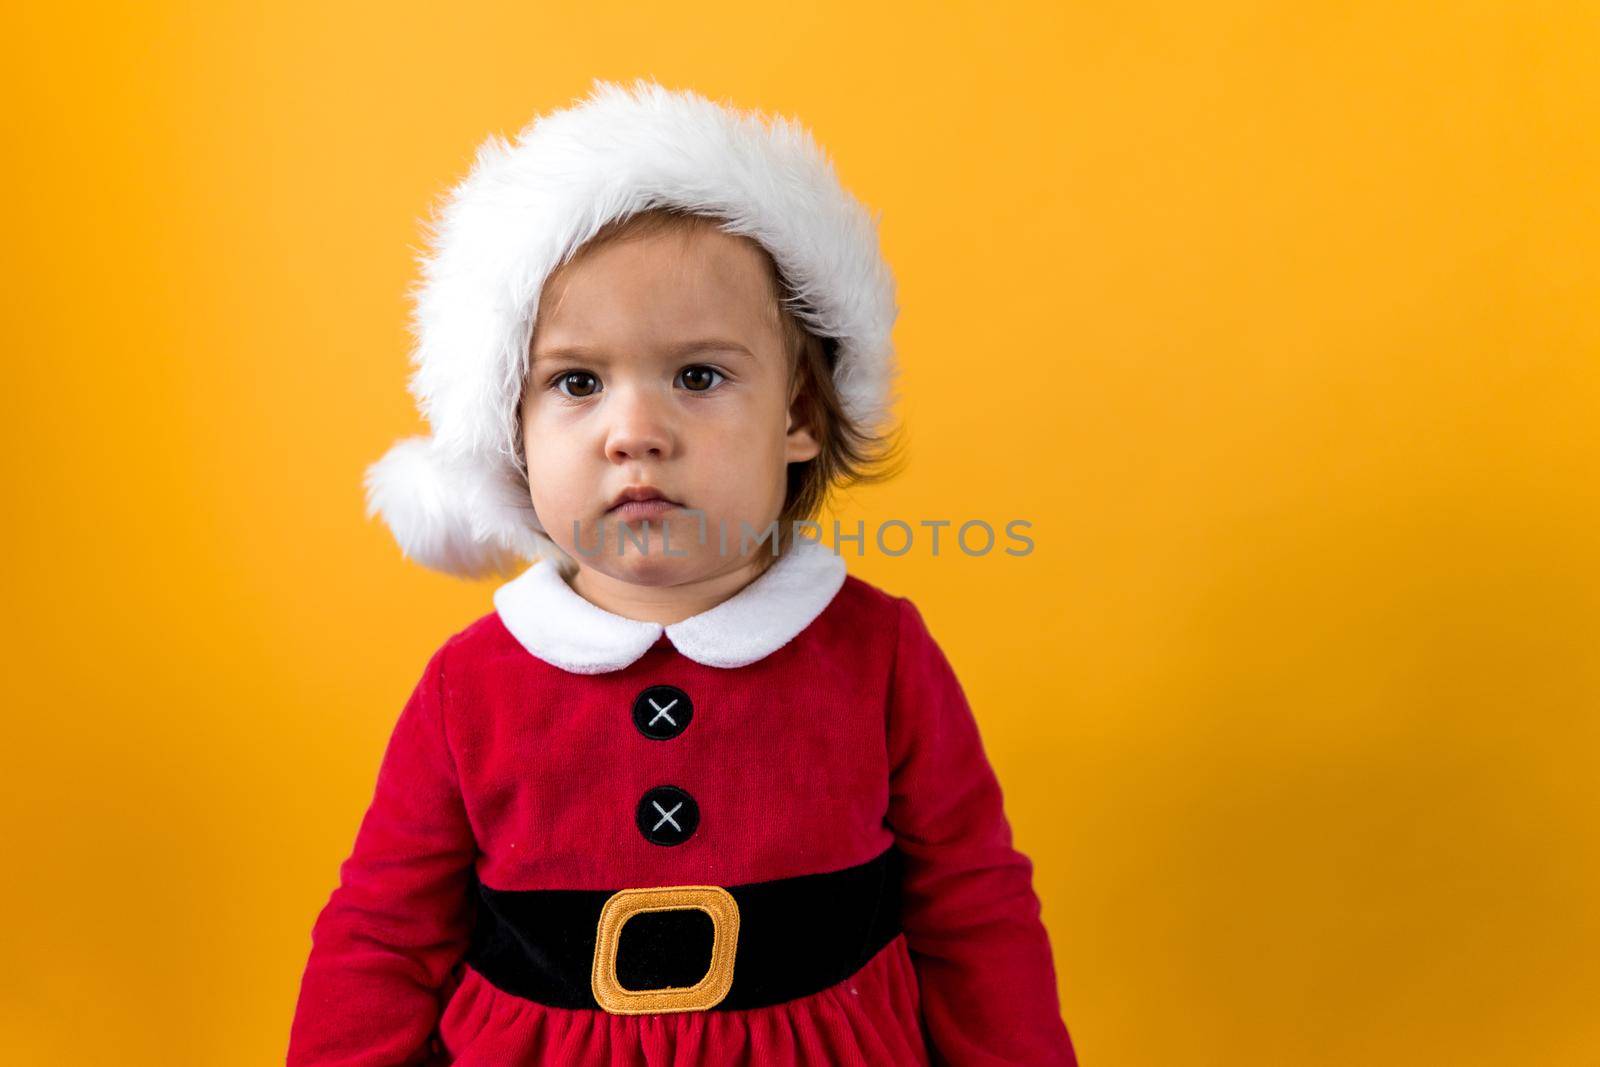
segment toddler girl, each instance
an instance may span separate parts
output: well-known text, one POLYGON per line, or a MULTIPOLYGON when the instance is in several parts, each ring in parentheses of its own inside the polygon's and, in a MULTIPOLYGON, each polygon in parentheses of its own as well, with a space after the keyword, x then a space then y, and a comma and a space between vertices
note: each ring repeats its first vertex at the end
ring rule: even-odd
POLYGON ((807 532, 830 486, 883 477, 896 303, 873 224, 803 129, 640 80, 631 90, 598 81, 589 99, 535 121, 511 145, 492 137, 442 208, 416 299, 415 391, 433 436, 403 441, 369 471, 368 492, 409 556, 452 575, 486 576, 538 561, 494 592, 494 608, 435 651, 397 722, 352 851, 315 925, 289 1044, 290 1065, 468 1064, 481 1065, 1063 1065, 1075 1063, 1027 857, 1014 850, 999 788, 962 689, 914 604, 848 574, 840 555, 807 532))

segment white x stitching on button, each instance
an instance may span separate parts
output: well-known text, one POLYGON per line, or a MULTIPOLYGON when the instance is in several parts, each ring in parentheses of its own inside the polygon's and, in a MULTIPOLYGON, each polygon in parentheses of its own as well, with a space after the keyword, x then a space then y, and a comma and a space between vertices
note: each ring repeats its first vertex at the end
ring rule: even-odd
POLYGON ((670 725, 677 726, 676 722, 667 712, 679 702, 676 698, 664 707, 657 704, 652 697, 648 701, 657 713, 650 721, 649 725, 653 726, 658 719, 665 717, 670 725))
POLYGON ((658 830, 663 823, 670 822, 675 830, 682 832, 682 827, 671 817, 684 805, 681 801, 669 812, 661 806, 659 802, 653 800, 652 804, 662 817, 651 830, 658 830))

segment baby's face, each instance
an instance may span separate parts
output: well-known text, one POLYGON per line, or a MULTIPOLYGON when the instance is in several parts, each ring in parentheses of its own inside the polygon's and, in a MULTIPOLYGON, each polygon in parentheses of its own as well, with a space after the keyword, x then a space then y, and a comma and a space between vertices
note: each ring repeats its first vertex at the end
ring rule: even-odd
POLYGON ((806 427, 791 428, 790 375, 767 264, 755 246, 706 224, 684 232, 635 237, 590 250, 544 287, 530 350, 530 366, 521 407, 532 502, 548 535, 583 567, 641 585, 677 585, 748 567, 756 553, 771 553, 770 540, 741 555, 741 521, 760 534, 777 518, 784 503, 787 464, 813 458, 820 448, 806 427), (653 488, 674 504, 612 509, 620 493, 634 487, 653 488), (719 548, 719 525, 728 532, 726 553, 719 548))

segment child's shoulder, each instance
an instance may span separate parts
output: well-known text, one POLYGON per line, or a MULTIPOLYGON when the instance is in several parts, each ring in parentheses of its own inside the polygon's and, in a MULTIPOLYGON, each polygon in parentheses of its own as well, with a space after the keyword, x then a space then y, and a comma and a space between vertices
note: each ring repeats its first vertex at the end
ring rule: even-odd
POLYGON ((918 604, 909 596, 894 593, 853 574, 848 574, 839 595, 847 600, 844 606, 849 610, 881 617, 896 627, 907 624, 921 625, 922 617, 918 604))
POLYGON ((867 625, 877 631, 890 635, 889 640, 895 650, 892 656, 896 662, 929 660, 944 661, 945 653, 927 617, 917 602, 910 596, 895 594, 850 574, 840 592, 841 597, 850 595, 849 608, 860 620, 872 619, 867 625))
POLYGON ((447 672, 451 669, 478 671, 500 659, 521 660, 526 653, 507 629, 497 611, 490 610, 449 635, 440 645, 435 654, 441 661, 441 665, 447 672))
POLYGON ((897 594, 853 575, 847 575, 834 606, 850 628, 861 634, 871 633, 883 635, 898 656, 908 653, 919 654, 938 651, 938 643, 917 603, 909 596, 897 594))
POLYGON ((850 611, 875 615, 891 619, 897 616, 909 602, 907 598, 894 594, 871 582, 856 575, 847 573, 837 597, 841 607, 850 611))

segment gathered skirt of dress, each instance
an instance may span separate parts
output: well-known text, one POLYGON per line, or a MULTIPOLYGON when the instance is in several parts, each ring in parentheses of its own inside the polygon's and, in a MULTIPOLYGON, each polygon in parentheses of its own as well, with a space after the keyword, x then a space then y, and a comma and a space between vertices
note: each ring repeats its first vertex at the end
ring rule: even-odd
POLYGON ((630 1015, 552 1007, 502 991, 468 965, 440 1020, 439 1036, 452 1064, 464 1067, 701 1067, 928 1067, 929 1057, 922 1028, 917 980, 903 933, 893 939, 850 978, 809 996, 762 1008, 630 1015))

